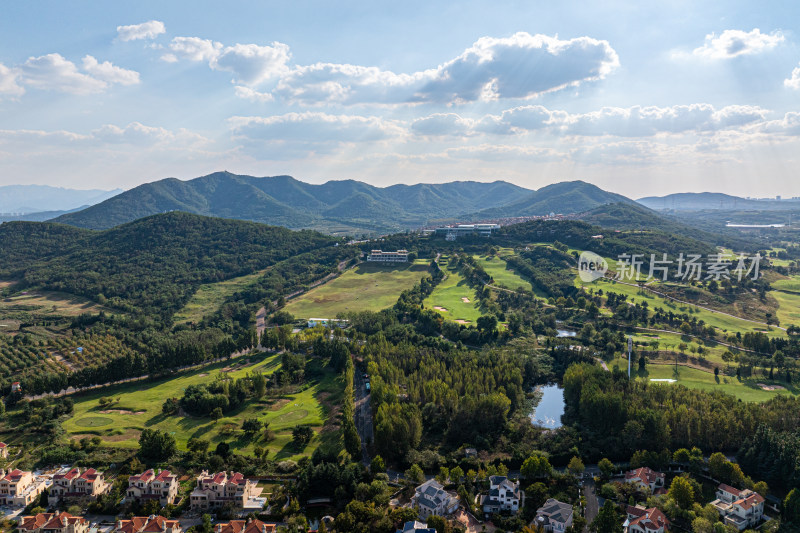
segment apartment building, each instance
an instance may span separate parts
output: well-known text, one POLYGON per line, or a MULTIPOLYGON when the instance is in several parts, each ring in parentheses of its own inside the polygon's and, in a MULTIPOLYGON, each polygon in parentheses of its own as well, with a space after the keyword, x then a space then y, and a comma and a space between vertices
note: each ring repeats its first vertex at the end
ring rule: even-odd
POLYGON ((249 500, 255 498, 260 494, 261 490, 257 488, 256 483, 245 478, 243 474, 235 472, 218 472, 213 474, 203 471, 197 478, 195 487, 190 496, 190 505, 193 510, 200 510, 220 506, 231 502, 236 508, 244 508, 249 500))
POLYGON ((167 470, 163 470, 157 473, 153 469, 149 469, 141 474, 130 476, 128 488, 126 492, 126 499, 134 501, 140 501, 154 499, 158 499, 162 506, 173 503, 177 495, 179 486, 178 485, 177 477, 167 470))
POLYGON ((48 492, 48 502, 51 507, 57 505, 61 500, 94 499, 108 490, 109 484, 105 482, 103 473, 99 472, 93 468, 88 469, 83 472, 77 466, 64 472, 59 472, 53 476, 53 482, 48 492))

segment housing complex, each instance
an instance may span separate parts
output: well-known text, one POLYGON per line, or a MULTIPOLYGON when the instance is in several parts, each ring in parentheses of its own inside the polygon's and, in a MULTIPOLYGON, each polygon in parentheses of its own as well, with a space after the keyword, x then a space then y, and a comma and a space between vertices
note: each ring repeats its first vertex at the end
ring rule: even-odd
POLYGON ((182 533, 182 528, 179 521, 168 519, 162 516, 151 515, 147 517, 132 517, 129 519, 119 520, 116 522, 112 533, 182 533))
POLYGON ((82 517, 72 515, 66 512, 61 512, 57 511, 53 513, 40 513, 33 516, 22 516, 16 529, 21 533, 88 533, 90 524, 89 521, 82 517))
POLYGON ((126 498, 135 501, 141 501, 153 499, 157 499, 162 506, 173 503, 177 495, 178 489, 177 477, 167 470, 162 470, 157 473, 151 468, 141 474, 130 476, 128 488, 126 492, 126 498))
POLYGON ((253 481, 245 478, 243 474, 236 472, 228 473, 224 471, 211 474, 204 470, 197 478, 195 487, 190 496, 190 505, 193 510, 201 510, 221 506, 227 503, 231 503, 238 508, 244 508, 249 501, 259 496, 261 491, 253 481))
POLYGON ((6 471, 0 468, 0 505, 13 506, 26 506, 32 503, 43 491, 46 487, 46 479, 36 476, 31 472, 17 469, 6 471))
POLYGON ((105 482, 103 473, 99 472, 93 468, 89 468, 83 472, 77 466, 66 471, 61 471, 53 476, 53 482, 48 491, 48 502, 51 507, 56 505, 61 501, 74 500, 86 498, 89 499, 94 499, 108 490, 109 484, 105 482))
POLYGON ((227 523, 220 523, 213 526, 213 533, 274 533, 277 529, 277 525, 274 523, 266 523, 256 519, 250 519, 246 520, 234 520, 227 523))

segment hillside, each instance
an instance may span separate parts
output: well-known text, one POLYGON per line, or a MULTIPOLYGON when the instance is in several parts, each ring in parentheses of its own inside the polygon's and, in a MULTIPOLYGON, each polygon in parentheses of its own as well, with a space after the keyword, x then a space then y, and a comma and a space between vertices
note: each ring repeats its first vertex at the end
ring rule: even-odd
POLYGON ((424 225, 428 220, 453 217, 476 211, 485 207, 498 207, 513 201, 528 190, 509 183, 454 182, 442 184, 397 185, 381 188, 353 180, 333 181, 318 185, 301 182, 289 176, 257 177, 218 172, 187 181, 170 178, 141 185, 87 209, 57 217, 53 221, 91 229, 106 229, 150 215, 176 210, 202 215, 253 221, 295 228, 327 228, 350 227, 352 233, 362 230, 388 232, 424 225))
POLYGON ((25 285, 74 294, 128 312, 146 312, 168 318, 187 301, 199 284, 227 279, 255 272, 292 257, 333 245, 336 239, 310 231, 296 231, 249 222, 204 217, 185 213, 174 212, 145 218, 105 231, 89 231, 58 224, 17 222, 0 225, 0 244, 5 248, 0 260, 0 271, 6 278, 23 280, 25 285))
POLYGON ((478 213, 478 217, 485 218, 512 217, 546 215, 551 213, 562 214, 569 214, 583 212, 605 204, 616 203, 634 204, 633 200, 618 194, 606 191, 592 184, 578 180, 553 184, 544 187, 502 207, 485 209, 478 213))
POLYGON ((674 210, 678 211, 695 210, 783 210, 800 208, 800 201, 794 200, 783 200, 769 199, 757 200, 738 197, 722 193, 702 192, 704 193, 677 193, 659 197, 654 196, 641 198, 636 201, 650 209, 661 210, 674 210))

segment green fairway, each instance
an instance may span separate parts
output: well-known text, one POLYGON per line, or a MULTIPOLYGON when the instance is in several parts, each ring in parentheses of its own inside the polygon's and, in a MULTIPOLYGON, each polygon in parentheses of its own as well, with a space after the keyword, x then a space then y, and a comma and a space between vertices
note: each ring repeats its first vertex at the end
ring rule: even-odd
POLYGON ((432 293, 424 302, 424 307, 436 310, 448 319, 465 325, 474 324, 481 315, 480 310, 477 306, 477 299, 474 291, 459 272, 447 269, 445 264, 444 269, 447 274, 447 278, 438 284, 432 293))
POLYGON ((175 436, 179 449, 186 449, 186 443, 192 436, 210 440, 212 449, 220 442, 225 441, 238 453, 252 454, 254 447, 258 445, 269 449, 271 457, 276 459, 295 458, 312 453, 321 442, 318 436, 300 453, 293 447, 291 431, 297 424, 310 424, 318 434, 327 419, 331 407, 340 401, 342 388, 337 376, 327 369, 323 370, 323 378, 297 394, 251 401, 217 421, 207 417, 162 415, 162 405, 167 398, 180 397, 188 385, 207 383, 222 375, 232 378, 241 378, 253 370, 270 374, 280 367, 280 356, 263 354, 240 358, 192 371, 171 379, 166 378, 152 382, 135 382, 75 396, 74 414, 62 424, 71 439, 100 436, 106 446, 134 449, 138 447, 138 438, 144 428, 156 428, 170 432, 175 436), (260 434, 252 441, 245 438, 240 428, 244 419, 255 417, 268 424, 276 437, 267 443, 260 434), (100 406, 98 400, 103 396, 120 400, 110 405, 100 406))
POLYGON ((800 293, 800 276, 795 275, 788 278, 774 281, 771 284, 774 289, 785 291, 792 291, 800 293))
POLYGON ((345 272, 340 276, 301 295, 287 303, 285 310, 299 318, 335 318, 339 313, 368 310, 377 311, 394 305, 402 291, 411 288, 428 272, 428 261, 419 260, 412 264, 387 265, 372 263, 365 263, 345 272))
POLYGON ((800 294, 795 294, 778 290, 769 292, 777 301, 779 306, 776 312, 782 327, 787 327, 790 325, 800 325, 800 294))
POLYGON ((505 260, 497 256, 491 258, 487 256, 475 256, 475 259, 494 280, 495 284, 512 290, 516 289, 520 286, 527 290, 532 290, 532 285, 512 270, 507 269, 507 264, 505 260))
MULTIPOLYGON (((735 396, 743 401, 754 402, 761 402, 766 401, 779 394, 796 394, 800 393, 797 388, 786 388, 775 390, 763 390, 759 384, 768 385, 778 385, 782 387, 788 386, 784 383, 764 378, 749 378, 740 380, 735 376, 726 376, 721 373, 718 377, 712 373, 689 367, 679 365, 676 375, 674 365, 664 364, 648 364, 644 373, 638 372, 638 366, 635 361, 632 367, 632 377, 644 381, 649 381, 653 379, 676 379, 675 384, 680 384, 689 388, 710 391, 720 391, 735 396)), ((617 364, 622 371, 627 372, 627 358, 618 357, 608 364, 610 369, 617 364)))
POLYGON ((255 273, 215 283, 201 285, 186 305, 174 315, 175 324, 199 322, 204 316, 217 310, 226 299, 254 282, 267 271, 263 270, 255 273))

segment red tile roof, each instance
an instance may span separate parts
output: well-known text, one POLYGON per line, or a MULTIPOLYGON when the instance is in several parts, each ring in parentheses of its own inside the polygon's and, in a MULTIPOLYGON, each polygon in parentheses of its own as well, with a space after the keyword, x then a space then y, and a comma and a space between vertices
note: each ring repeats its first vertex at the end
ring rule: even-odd
POLYGON ((154 473, 153 469, 148 469, 148 470, 138 475, 130 476, 128 481, 139 481, 148 482, 154 477, 154 473))
POLYGON ((66 512, 59 513, 40 513, 35 516, 28 516, 22 517, 20 524, 19 529, 24 530, 51 529, 62 529, 66 524, 83 523, 87 522, 84 518, 77 516, 73 516, 66 512))
POLYGON ((265 523, 258 520, 250 520, 246 521, 242 520, 234 520, 228 523, 221 523, 214 526, 214 533, 272 533, 276 531, 277 524, 272 523, 265 523))
POLYGON ((663 478, 665 474, 658 472, 654 471, 647 467, 643 467, 638 469, 626 472, 625 476, 626 480, 638 479, 648 484, 653 483, 659 478, 663 478))
POLYGON ((754 493, 744 498, 739 500, 733 503, 741 506, 743 509, 748 510, 755 505, 762 503, 766 500, 758 493, 754 493))
POLYGON ((722 483, 718 486, 719 491, 720 490, 737 496, 741 493, 740 489, 735 488, 729 485, 722 483))
POLYGON ((57 474, 53 476, 53 479, 66 479, 70 480, 73 479, 78 476, 80 471, 77 467, 71 469, 67 472, 63 474, 57 474))
POLYGON ((664 528, 670 524, 669 521, 662 511, 656 508, 643 509, 629 506, 626 511, 631 515, 636 517, 629 522, 629 526, 637 525, 643 529, 655 531, 664 528))
POLYGON ((179 520, 169 520, 161 516, 155 516, 151 517, 133 517, 129 520, 119 520, 116 531, 123 533, 159 533, 165 529, 175 528, 179 526, 179 520))
POLYGON ((165 481, 172 476, 171 472, 168 470, 162 470, 155 479, 155 480, 164 482, 165 481))
POLYGON ((1 479, 3 479, 9 481, 18 481, 20 480, 22 476, 26 474, 27 473, 18 469, 14 469, 14 470, 7 472, 5 477, 1 479))
POLYGON ((8 446, 5 443, 1 442, 0 443, 0 448, 5 448, 8 446))
POLYGON ((92 468, 88 468, 81 476, 81 478, 89 481, 93 481, 98 478, 100 474, 96 469, 92 468))

